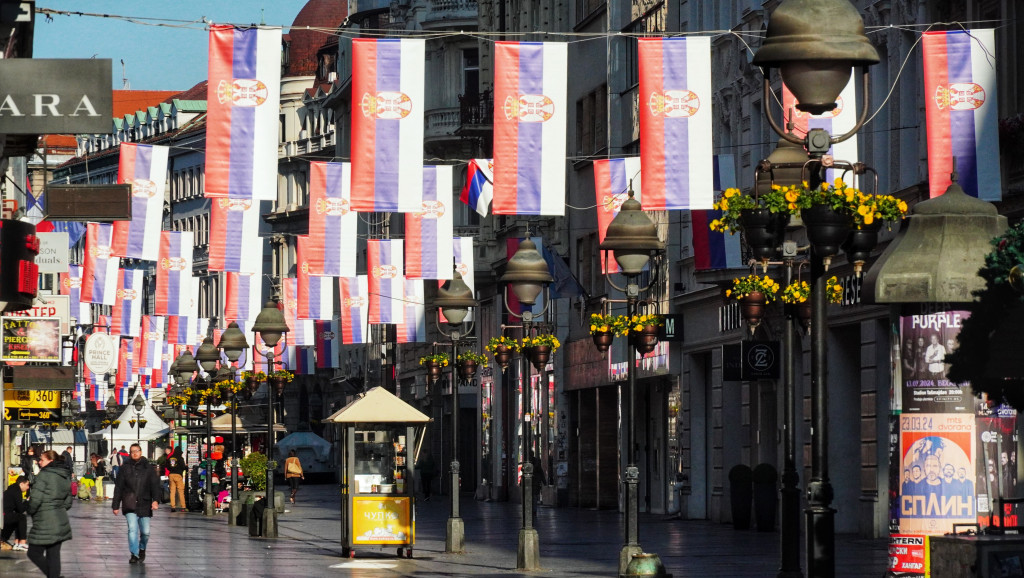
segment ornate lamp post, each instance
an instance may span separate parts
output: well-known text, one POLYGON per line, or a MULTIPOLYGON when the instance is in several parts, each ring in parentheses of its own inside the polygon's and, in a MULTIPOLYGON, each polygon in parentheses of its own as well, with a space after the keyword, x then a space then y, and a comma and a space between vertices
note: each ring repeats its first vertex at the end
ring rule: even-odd
MULTIPOLYGON (((765 41, 753 60, 753 64, 767 69, 779 68, 783 80, 796 97, 798 109, 817 115, 834 109, 839 94, 849 81, 851 68, 860 67, 865 95, 870 94, 867 67, 880 61, 877 52, 866 37, 862 17, 847 0, 784 0, 774 11, 769 22, 765 41), (824 28, 820 27, 822 22, 830 23, 824 28)), ((832 577, 835 573, 834 510, 831 506, 833 492, 828 475, 827 349, 825 337, 826 315, 826 255, 812 246, 811 261, 812 310, 811 315, 811 395, 812 399, 811 474, 807 492, 806 527, 807 570, 810 576, 832 577)), ((809 130, 804 140, 783 131, 770 113, 766 114, 770 125, 780 137, 805 147, 817 166, 811 172, 811 188, 819 184, 824 166, 823 159, 832 145, 852 137, 863 124, 869 111, 869 103, 865 96, 857 124, 845 135, 833 136, 823 129, 809 130)), ((770 70, 764 76, 764 96, 770 97, 770 70)), ((784 568, 781 576, 799 576, 799 569, 784 568)))
MULTIPOLYGON (((205 442, 206 448, 205 483, 206 491, 204 495, 204 515, 212 517, 215 513, 215 505, 213 493, 213 466, 211 437, 212 439, 212 418, 211 401, 210 397, 204 397, 206 408, 206 438, 205 442)), ((206 375, 205 381, 208 387, 212 387, 213 379, 213 373, 217 366, 220 356, 218 351, 214 345, 211 337, 207 336, 197 350, 195 358, 206 375)))
MULTIPOLYGON (((656 226, 641 208, 640 202, 636 201, 631 190, 629 197, 622 205, 619 213, 609 225, 604 241, 600 246, 601 251, 614 251, 614 257, 626 279, 626 287, 616 286, 609 272, 608 280, 611 285, 627 295, 627 317, 635 315, 639 293, 650 288, 653 282, 641 290, 636 280, 652 257, 664 249, 664 243, 659 239, 656 226)), ((637 353, 636 342, 630 340, 628 347, 627 383, 628 389, 626 396, 627 406, 624 442, 627 462, 624 478, 626 493, 625 541, 620 551, 619 574, 624 575, 628 565, 635 555, 643 553, 638 538, 638 496, 639 470, 636 464, 636 454, 634 442, 635 412, 635 364, 637 353)))
MULTIPOLYGON (((199 368, 198 364, 190 351, 187 347, 175 360, 172 365, 175 370, 171 374, 178 388, 182 388, 189 383, 193 375, 199 368)), ((189 472, 186 471, 186 477, 189 472)))
POLYGON ((456 363, 458 350, 458 343, 461 336, 472 332, 473 327, 472 323, 465 333, 460 332, 471 307, 479 305, 459 272, 455 271, 452 279, 445 282, 438 292, 433 305, 438 311, 438 319, 434 319, 440 332, 451 340, 452 348, 451 370, 452 396, 452 450, 451 473, 451 510, 446 529, 446 553, 460 553, 464 551, 464 524, 459 512, 459 471, 460 465, 458 459, 458 415, 459 411, 456 363), (449 329, 447 333, 441 328, 439 321, 442 310, 449 329))
MULTIPOLYGON (((231 401, 232 405, 231 440, 231 500, 229 510, 229 525, 234 525, 237 515, 241 508, 237 501, 237 464, 238 460, 237 453, 237 393, 232 387, 231 401)), ((242 352, 248 348, 248 344, 244 334, 240 329, 236 322, 232 321, 223 333, 217 347, 223 351, 231 365, 231 380, 235 379, 235 364, 240 357, 242 352)))
MULTIPOLYGON (((282 311, 277 307, 276 296, 266 302, 263 308, 257 316, 252 330, 258 334, 269 348, 267 355, 268 359, 268 376, 273 372, 274 362, 274 349, 284 334, 289 330, 282 311)), ((264 538, 277 538, 277 518, 274 497, 273 470, 268 467, 266 471, 266 508, 264 512, 264 538)), ((268 463, 271 459, 274 442, 274 409, 273 402, 274 394, 270 388, 269 379, 267 385, 267 418, 268 424, 266 449, 268 463)))
MULTIPOLYGON (((522 496, 522 524, 518 536, 517 569, 534 570, 540 567, 538 534, 533 525, 533 465, 531 461, 532 443, 532 417, 529 361, 524 354, 521 374, 523 386, 523 421, 522 425, 523 453, 521 492, 522 496)), ((506 283, 523 305, 533 306, 538 296, 553 280, 548 270, 546 262, 527 233, 525 238, 520 244, 516 252, 509 261, 501 282, 506 283)), ((534 317, 531 309, 518 313, 510 309, 506 293, 504 303, 506 310, 512 315, 523 319, 523 337, 529 337, 534 317)), ((544 314, 550 301, 545 299, 544 314)))

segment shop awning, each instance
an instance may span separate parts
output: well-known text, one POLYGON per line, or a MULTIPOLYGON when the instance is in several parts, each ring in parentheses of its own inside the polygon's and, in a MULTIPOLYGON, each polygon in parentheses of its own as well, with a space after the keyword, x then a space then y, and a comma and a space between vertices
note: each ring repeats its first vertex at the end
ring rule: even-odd
POLYGON ((327 422, 344 423, 429 423, 432 419, 382 387, 378 386, 369 390, 326 419, 327 422))

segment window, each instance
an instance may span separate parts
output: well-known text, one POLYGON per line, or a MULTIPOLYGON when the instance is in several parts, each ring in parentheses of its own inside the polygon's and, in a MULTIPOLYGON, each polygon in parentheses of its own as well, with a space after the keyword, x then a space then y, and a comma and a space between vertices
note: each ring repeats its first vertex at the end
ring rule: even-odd
POLYGON ((577 135, 577 156, 592 156, 605 148, 607 141, 607 85, 602 84, 599 88, 588 94, 584 98, 577 102, 576 119, 577 135))
POLYGON ((479 96, 480 72, 479 65, 479 54, 477 48, 463 49, 463 79, 462 94, 470 101, 477 99, 479 96))

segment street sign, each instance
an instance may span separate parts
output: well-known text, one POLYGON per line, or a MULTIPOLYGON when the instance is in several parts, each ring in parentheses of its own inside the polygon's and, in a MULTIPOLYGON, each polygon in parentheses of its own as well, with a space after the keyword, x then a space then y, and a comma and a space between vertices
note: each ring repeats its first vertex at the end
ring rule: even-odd
POLYGON ((84 362, 87 368, 94 374, 99 375, 110 373, 116 361, 117 353, 113 338, 109 335, 105 333, 93 333, 86 339, 84 355, 84 362))

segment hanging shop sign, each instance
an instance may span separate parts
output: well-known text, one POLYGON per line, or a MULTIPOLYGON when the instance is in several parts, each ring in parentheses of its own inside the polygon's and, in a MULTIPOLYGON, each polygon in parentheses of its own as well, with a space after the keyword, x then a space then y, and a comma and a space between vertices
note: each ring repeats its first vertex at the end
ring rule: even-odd
POLYGON ((742 381, 762 379, 778 379, 780 375, 780 341, 743 341, 739 343, 723 345, 723 381, 742 381))
POLYGON ((17 390, 10 388, 5 385, 3 411, 4 409, 4 421, 59 421, 61 417, 61 395, 59 391, 49 390, 17 390))
POLYGON ((4 317, 54 318, 58 318, 61 324, 60 326, 61 334, 66 336, 69 332, 70 314, 70 297, 66 295, 49 295, 39 294, 31 307, 23 310, 11 312, 4 312, 4 317))
POLYGON ((110 373, 113 368, 117 358, 117 347, 112 337, 105 333, 93 333, 86 339, 84 355, 84 362, 87 368, 94 374, 99 375, 110 373))
POLYGON ((0 343, 0 359, 7 361, 28 361, 56 363, 61 361, 61 339, 60 326, 61 322, 59 318, 44 318, 10 317, 1 317, 2 323, 2 343, 0 343))

